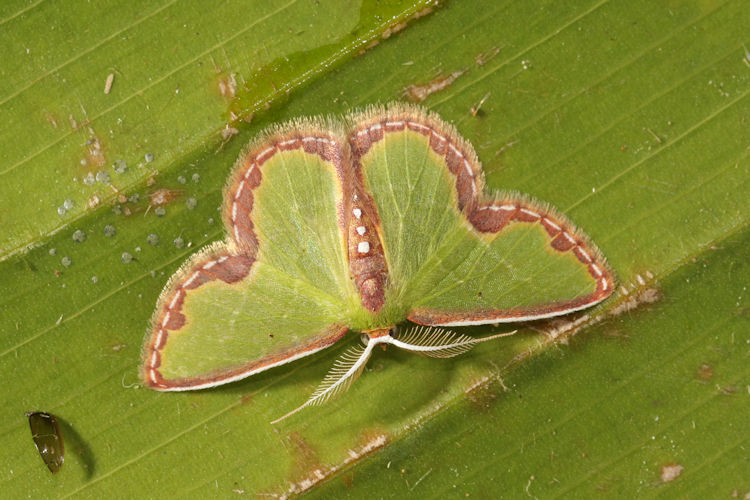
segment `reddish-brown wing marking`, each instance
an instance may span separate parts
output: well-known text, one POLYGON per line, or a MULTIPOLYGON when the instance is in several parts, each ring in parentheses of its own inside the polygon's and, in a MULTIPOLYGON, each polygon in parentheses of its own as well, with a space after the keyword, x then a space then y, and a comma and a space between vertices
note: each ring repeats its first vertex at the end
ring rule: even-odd
MULTIPOLYGON (((336 138, 329 135, 293 133, 282 136, 276 136, 259 147, 251 148, 241 156, 224 192, 224 222, 229 231, 227 242, 215 244, 198 253, 174 275, 160 296, 152 322, 151 334, 144 350, 143 378, 150 387, 161 390, 188 390, 209 387, 240 379, 272 367, 306 356, 331 345, 340 339, 349 329, 344 325, 333 325, 327 330, 299 345, 292 345, 260 359, 253 360, 240 367, 200 377, 166 380, 160 373, 162 350, 167 344, 170 335, 178 335, 187 321, 182 309, 186 295, 206 283, 217 279, 229 284, 243 280, 250 272, 257 255, 258 243, 251 216, 253 205, 253 191, 262 183, 262 165, 278 152, 301 149, 310 154, 316 154, 335 165, 340 178, 344 177, 342 150, 336 138)), ((345 227, 344 216, 339 214, 340 226, 345 227)))
POLYGON ((251 216, 254 199, 253 192, 260 184, 262 176, 261 171, 263 164, 279 152, 301 149, 310 154, 317 154, 321 159, 333 163, 344 186, 348 184, 344 180, 346 176, 342 149, 336 138, 330 135, 293 133, 289 136, 279 138, 275 141, 264 144, 253 154, 246 154, 240 158, 224 192, 224 211, 225 227, 230 228, 230 238, 242 252, 254 254, 257 248, 257 241, 251 216))
POLYGON ((361 180, 360 159, 367 153, 373 144, 383 139, 386 134, 406 130, 416 132, 428 138, 430 147, 434 152, 442 157, 455 180, 458 207, 477 231, 485 233, 498 233, 511 222, 542 224, 550 238, 550 247, 559 252, 571 252, 585 266, 596 284, 596 290, 590 294, 565 303, 541 304, 535 308, 490 311, 466 314, 458 314, 416 308, 408 316, 408 320, 427 325, 455 326, 505 321, 531 320, 560 315, 586 308, 603 300, 614 291, 614 278, 599 251, 584 235, 570 229, 574 226, 561 215, 530 200, 517 196, 510 196, 501 200, 489 199, 484 193, 484 180, 481 166, 471 146, 460 138, 456 132, 418 111, 390 109, 386 114, 359 126, 350 136, 349 142, 352 149, 352 161, 361 180))

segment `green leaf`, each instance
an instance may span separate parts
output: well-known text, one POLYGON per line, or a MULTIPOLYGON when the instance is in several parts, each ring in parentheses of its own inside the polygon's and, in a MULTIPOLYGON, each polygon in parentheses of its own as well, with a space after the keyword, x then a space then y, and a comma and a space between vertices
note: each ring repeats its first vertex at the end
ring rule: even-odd
POLYGON ((5 132, 0 139, 0 175, 7 188, 0 203, 3 231, 0 235, 0 260, 44 241, 44 237, 83 217, 91 209, 115 199, 118 191, 128 191, 193 156, 206 142, 215 147, 235 133, 237 120, 252 121, 253 115, 388 35, 431 3, 426 0, 379 2, 371 0, 321 2, 289 0, 281 2, 238 2, 207 6, 200 2, 115 2, 94 5, 79 0, 60 7, 41 4, 6 6, 0 21, 2 46, 10 48, 0 68, 0 116, 5 132), (33 208, 26 204, 33 189, 33 208))
MULTIPOLYGON (((750 172, 747 154, 750 68, 745 50, 750 13, 742 1, 630 2, 450 2, 382 41, 424 6, 365 4, 361 10, 343 11, 339 5, 301 1, 272 6, 132 3, 106 6, 6 3, 0 13, 6 57, 0 65, 0 113, 5 121, 0 151, 2 275, 0 372, 8 382, 0 400, 4 446, 0 482, 8 496, 157 496, 166 492, 194 496, 299 492, 329 477, 335 480, 318 492, 357 496, 417 495, 569 496, 697 495, 743 495, 750 490, 747 454, 747 260, 750 172), (586 231, 606 255, 622 287, 628 289, 573 325, 538 325, 450 360, 428 359, 395 350, 375 351, 366 371, 344 397, 271 427, 267 422, 305 399, 336 358, 360 339, 352 338, 325 352, 222 388, 185 394, 158 393, 137 386, 141 344, 159 293, 168 278, 195 249, 223 237, 220 221, 221 189, 242 146, 267 125, 298 116, 347 112, 351 107, 428 94, 424 104, 452 123, 476 149, 492 189, 517 190, 553 204, 586 231), (24 413, 35 409, 57 415, 66 448, 65 466, 53 477, 37 456, 24 413), (141 200, 121 202, 110 186, 81 180, 104 166, 121 195, 141 200), (663 484, 662 466, 683 466, 680 476, 663 484), (247 115, 257 109, 250 125, 232 121, 231 112, 247 115), (634 296, 658 302, 627 311, 634 296), (233 74, 238 88, 234 98, 223 94, 233 74), (122 177, 110 166, 120 158, 129 164, 122 177), (567 345, 558 343, 589 324, 593 326, 567 345), (75 203, 63 217, 56 212, 67 198, 75 203), (108 74, 115 74, 110 94, 102 92, 108 74), (381 43, 355 58, 350 56, 377 40, 381 43), (85 232, 85 242, 73 241, 76 229, 85 232), (108 160, 94 169, 99 149, 108 160)), ((461 329, 472 336, 492 333, 492 327, 461 329)))

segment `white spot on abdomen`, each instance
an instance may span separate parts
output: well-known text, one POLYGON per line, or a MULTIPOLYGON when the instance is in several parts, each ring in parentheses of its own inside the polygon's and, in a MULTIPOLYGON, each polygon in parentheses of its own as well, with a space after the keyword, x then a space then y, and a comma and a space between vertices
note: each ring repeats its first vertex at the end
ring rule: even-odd
POLYGON ((369 242, 365 241, 358 243, 357 248, 358 253, 363 254, 367 254, 370 250, 370 246, 369 242))

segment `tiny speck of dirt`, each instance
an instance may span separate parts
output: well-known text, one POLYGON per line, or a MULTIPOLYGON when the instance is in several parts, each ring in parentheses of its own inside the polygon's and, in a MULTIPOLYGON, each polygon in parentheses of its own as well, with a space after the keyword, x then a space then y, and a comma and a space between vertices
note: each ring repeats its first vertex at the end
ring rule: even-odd
POLYGON ((711 365, 704 363, 699 368, 697 372, 697 376, 702 380, 707 381, 713 378, 713 369, 711 365))

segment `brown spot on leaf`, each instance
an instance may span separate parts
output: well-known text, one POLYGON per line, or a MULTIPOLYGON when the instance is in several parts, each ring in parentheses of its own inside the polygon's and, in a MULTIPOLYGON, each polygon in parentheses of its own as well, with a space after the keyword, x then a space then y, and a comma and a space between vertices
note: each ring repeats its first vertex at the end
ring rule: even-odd
POLYGON ((319 470, 323 468, 316 451, 309 444, 299 432, 293 431, 287 437, 287 441, 291 446, 293 450, 293 454, 295 461, 295 466, 300 476, 305 477, 315 470, 319 470))
POLYGON ((239 133, 238 129, 234 127, 232 127, 228 124, 225 124, 225 126, 220 132, 221 137, 224 142, 228 141, 231 137, 239 133))
POLYGON ((371 428, 363 431, 360 435, 358 441, 359 444, 355 450, 350 449, 348 453, 349 457, 346 461, 347 464, 360 459, 381 448, 388 442, 388 436, 384 430, 371 428))
POLYGON ((407 22, 399 22, 389 27, 382 33, 381 38, 384 39, 388 39, 392 34, 397 33, 401 31, 407 27, 407 22))
POLYGON ((446 75, 442 75, 428 83, 419 85, 415 84, 407 86, 404 92, 407 97, 414 102, 422 102, 430 95, 445 89, 449 87, 454 81, 465 73, 465 70, 458 70, 446 75))
POLYGON ((231 73, 229 74, 224 74, 220 76, 217 82, 218 89, 221 96, 228 98, 233 98, 236 94, 237 88, 236 73, 231 73))
POLYGON ((702 380, 707 381, 713 378, 714 373, 711 365, 704 363, 699 368, 697 372, 697 376, 702 380))
POLYGON ((594 320, 587 314, 581 314, 579 315, 570 315, 560 318, 554 318, 540 322, 538 326, 534 324, 531 325, 532 328, 544 334, 550 341, 554 341, 566 344, 571 336, 575 335, 579 330, 585 326, 597 323, 600 319, 594 320))
POLYGON ((57 119, 55 115, 50 112, 45 112, 45 119, 55 130, 58 126, 57 119))
POLYGON ((86 148, 85 157, 87 165, 91 165, 99 167, 104 166, 106 162, 105 153, 100 139, 91 127, 88 128, 90 136, 85 145, 86 148))
POLYGON ((353 488, 354 478, 354 473, 352 472, 347 472, 347 473, 342 474, 341 479, 347 489, 350 490, 353 488))
POLYGON ((180 190, 173 190, 165 188, 161 188, 153 192, 149 195, 150 201, 150 206, 159 206, 164 205, 173 201, 184 193, 180 190))
POLYGON ((473 409, 483 412, 489 410, 494 404, 500 395, 508 390, 500 379, 485 377, 475 381, 464 391, 467 397, 467 400, 473 409))
POLYGON ((500 49, 497 47, 493 47, 486 52, 481 53, 475 56, 475 61, 477 65, 482 66, 488 62, 492 59, 499 53, 500 49))
POLYGON ((339 464, 332 466, 324 466, 318 462, 317 454, 299 434, 293 431, 288 437, 288 441, 293 445, 298 457, 297 462, 301 478, 290 483, 285 493, 281 495, 270 493, 261 493, 262 496, 274 496, 286 498, 306 492, 347 465, 383 447, 388 441, 387 434, 371 429, 363 433, 360 440, 361 446, 348 450, 348 456, 339 464))
POLYGON ((719 387, 719 393, 727 396, 735 394, 738 390, 738 387, 731 385, 727 386, 725 386, 719 387))
MULTIPOLYGON (((658 301, 661 297, 661 293, 659 289, 652 287, 644 287, 628 293, 627 294, 623 293, 624 296, 616 306, 611 309, 610 315, 615 316, 625 312, 629 312, 644 304, 650 304, 658 301)), ((623 291, 627 291, 627 288, 623 287, 623 291)))
POLYGON ((671 482, 672 481, 679 477, 683 470, 683 466, 675 463, 665 465, 661 467, 660 478, 663 483, 671 482))
POLYGON ((87 200, 87 204, 89 208, 93 209, 97 207, 100 203, 100 199, 98 195, 94 194, 87 200))

